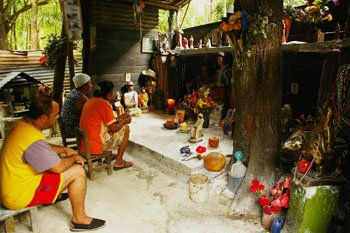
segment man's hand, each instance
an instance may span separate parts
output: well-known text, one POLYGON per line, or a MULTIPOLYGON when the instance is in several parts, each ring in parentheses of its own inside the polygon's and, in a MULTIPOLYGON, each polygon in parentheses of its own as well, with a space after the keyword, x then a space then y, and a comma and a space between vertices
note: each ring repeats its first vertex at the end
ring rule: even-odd
POLYGON ((75 156, 75 163, 78 164, 82 165, 83 167, 84 163, 84 158, 81 156, 77 154, 73 156, 75 156))
POLYGON ((78 152, 68 147, 65 147, 65 150, 66 156, 70 156, 73 155, 78 154, 78 152))

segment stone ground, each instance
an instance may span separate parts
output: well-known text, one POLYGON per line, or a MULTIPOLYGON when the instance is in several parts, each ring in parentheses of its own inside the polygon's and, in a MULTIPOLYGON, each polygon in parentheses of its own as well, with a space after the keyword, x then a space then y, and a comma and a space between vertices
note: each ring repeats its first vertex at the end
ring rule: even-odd
MULTIPOLYGON (((150 145, 152 153, 164 154, 164 158, 172 162, 162 163, 157 156, 152 159, 146 158, 144 149, 139 150, 133 149, 131 145, 125 155, 126 159, 134 162, 135 166, 126 170, 114 171, 110 177, 103 171, 96 173, 94 181, 87 180, 86 210, 90 216, 104 219, 108 222, 104 228, 94 232, 109 233, 210 233, 258 233, 267 232, 260 226, 260 218, 253 221, 246 221, 242 215, 242 220, 234 219, 228 215, 231 200, 221 195, 214 195, 205 202, 201 203, 195 203, 189 199, 188 171, 198 170, 198 162, 185 163, 181 161, 181 157, 177 147, 186 143, 186 136, 175 132, 165 131, 160 127, 161 123, 157 122, 157 117, 152 116, 151 119, 139 118, 132 121, 130 140, 139 145, 144 143, 150 145), (164 150, 153 144, 163 144, 171 150, 164 150), (155 139, 149 139, 150 135, 158 135, 158 130, 162 136, 155 139), (174 138, 180 140, 179 145, 172 145, 174 138), (172 166, 175 170, 166 165, 178 164, 180 166, 172 166), (154 123, 154 129, 146 129, 154 123)), ((69 200, 46 207, 38 207, 42 233, 62 233, 69 232, 69 222, 71 218, 71 206, 69 200)), ((16 227, 16 233, 30 232, 27 224, 17 222, 16 227)), ((229 142, 225 144, 221 137, 223 143, 221 148, 222 152, 231 151, 229 142)), ((61 138, 53 138, 52 143, 61 144, 61 138)), ((158 117, 158 121, 163 122, 164 116, 158 117)), ((201 142, 204 146, 207 142, 207 138, 201 142)), ((206 137, 210 134, 215 131, 208 131, 206 137)))
MULTIPOLYGON (((189 199, 188 190, 188 183, 184 181, 182 176, 164 168, 160 171, 159 166, 146 163, 126 154, 126 158, 134 162, 135 166, 125 170, 115 171, 108 177, 106 172, 98 172, 94 181, 88 180, 87 188, 86 205, 87 212, 92 216, 105 219, 107 223, 104 228, 94 232, 109 233, 212 233, 260 233, 265 232, 261 227, 259 220, 251 223, 232 219, 227 215, 229 205, 231 200, 221 195, 214 197, 203 203, 194 203, 189 199)), ((43 233, 59 233, 70 232, 68 226, 71 216, 71 207, 68 200, 48 207, 39 207, 39 215, 43 233)), ((16 233, 30 232, 27 225, 18 223, 16 227, 16 233)))

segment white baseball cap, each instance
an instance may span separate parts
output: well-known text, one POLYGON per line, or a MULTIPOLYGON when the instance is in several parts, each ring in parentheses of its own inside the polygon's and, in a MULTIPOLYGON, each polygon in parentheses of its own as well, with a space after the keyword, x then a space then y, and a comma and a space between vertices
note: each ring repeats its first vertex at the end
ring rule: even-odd
POLYGON ((76 89, 77 88, 78 88, 85 84, 89 81, 91 80, 90 76, 86 74, 82 73, 80 74, 78 74, 73 77, 73 81, 76 89))

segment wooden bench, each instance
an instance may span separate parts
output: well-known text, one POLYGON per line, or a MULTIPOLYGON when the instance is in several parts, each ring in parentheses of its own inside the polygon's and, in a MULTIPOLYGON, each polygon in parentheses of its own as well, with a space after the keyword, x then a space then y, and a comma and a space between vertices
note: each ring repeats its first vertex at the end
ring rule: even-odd
POLYGON ((12 210, 8 209, 5 207, 0 203, 0 222, 4 222, 3 224, 4 228, 4 232, 7 233, 15 230, 13 219, 14 216, 22 213, 25 214, 25 212, 29 213, 30 223, 32 232, 37 233, 41 232, 40 231, 40 226, 38 217, 37 206, 30 207, 28 208, 24 208, 20 210, 12 210), (12 222, 11 224, 11 220, 12 218, 12 222))

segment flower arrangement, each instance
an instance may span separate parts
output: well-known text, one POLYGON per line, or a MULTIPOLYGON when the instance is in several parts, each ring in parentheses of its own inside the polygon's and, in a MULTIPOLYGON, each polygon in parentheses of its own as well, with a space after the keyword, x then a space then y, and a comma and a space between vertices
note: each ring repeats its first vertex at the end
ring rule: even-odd
POLYGON ((295 12, 291 15, 296 21, 309 24, 316 26, 317 25, 321 22, 326 20, 331 22, 333 18, 329 11, 329 5, 333 2, 334 6, 338 6, 339 4, 339 0, 316 0, 311 3, 309 1, 305 1, 305 5, 299 8, 295 8, 295 10, 289 3, 285 9, 285 12, 295 12))
POLYGON ((219 28, 225 32, 232 31, 234 30, 235 31, 241 30, 242 26, 242 12, 240 11, 236 11, 233 15, 232 14, 226 23, 226 21, 222 21, 219 28))
POLYGON ((289 177, 284 180, 277 183, 276 184, 270 191, 271 196, 265 192, 265 185, 261 184, 259 180, 253 180, 251 183, 250 192, 259 194, 259 200, 258 198, 259 203, 263 208, 265 214, 269 215, 273 212, 276 213, 280 212, 282 208, 288 208, 289 206, 290 191, 289 189, 291 182, 291 178, 289 177))
POLYGON ((185 96, 183 103, 183 106, 187 109, 193 111, 206 112, 210 112, 212 108, 213 110, 215 107, 211 97, 209 96, 210 92, 210 88, 203 87, 189 95, 185 96))

